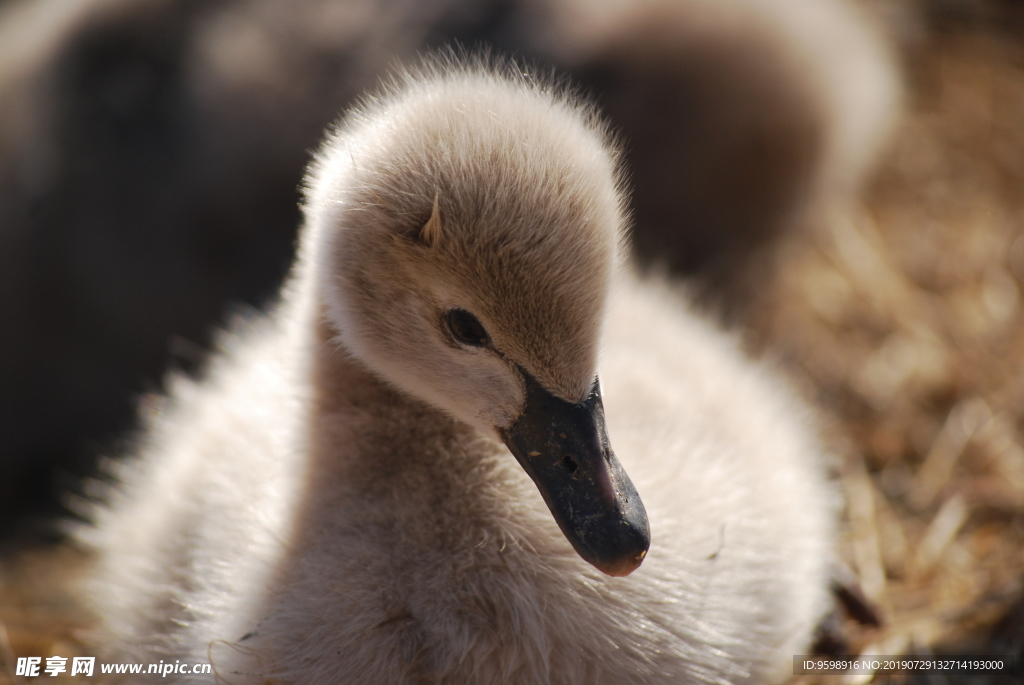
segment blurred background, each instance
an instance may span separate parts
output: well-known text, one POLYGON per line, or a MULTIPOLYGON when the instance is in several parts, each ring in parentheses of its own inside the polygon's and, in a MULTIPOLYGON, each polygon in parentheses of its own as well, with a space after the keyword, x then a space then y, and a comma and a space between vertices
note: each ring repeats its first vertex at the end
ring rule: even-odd
POLYGON ((852 7, 835 0, 372 0, 0 0, 0 276, 0 527, 10 532, 47 517, 63 492, 73 490, 99 454, 118 454, 141 392, 158 391, 168 366, 194 370, 206 355, 212 331, 237 307, 261 307, 274 293, 290 262, 299 217, 297 186, 325 127, 394 66, 432 49, 454 45, 515 55, 525 67, 565 76, 600 104, 622 137, 632 181, 637 254, 684 274, 699 274, 704 290, 731 315, 739 315, 770 274, 762 259, 750 259, 795 224, 826 184, 834 191, 858 184, 891 114, 896 87, 883 48, 852 7))
POLYGON ((83 493, 100 457, 118 457, 130 440, 134 409, 171 369, 198 374, 219 325, 234 314, 269 304, 290 262, 299 220, 297 183, 326 126, 395 65, 451 44, 514 55, 527 68, 564 76, 595 100, 620 134, 631 179, 634 259, 644 267, 679 274, 699 308, 741 333, 751 352, 781 367, 819 410, 844 502, 841 554, 852 572, 846 583, 861 592, 880 620, 838 612, 829 634, 851 653, 1013 653, 1024 663, 1024 338, 1020 296, 1024 275, 1024 2, 1003 0, 0 0, 0 662, 15 654, 76 653, 83 617, 67 582, 84 557, 61 541, 62 503, 83 493))

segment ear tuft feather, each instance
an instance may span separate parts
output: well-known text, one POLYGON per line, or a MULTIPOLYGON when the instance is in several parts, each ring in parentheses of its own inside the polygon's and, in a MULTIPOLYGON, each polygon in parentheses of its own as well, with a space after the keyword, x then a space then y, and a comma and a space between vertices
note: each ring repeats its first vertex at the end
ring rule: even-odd
POLYGON ((429 247, 435 246, 440 239, 442 227, 439 209, 438 194, 436 191, 431 215, 420 231, 419 237, 421 241, 429 247))

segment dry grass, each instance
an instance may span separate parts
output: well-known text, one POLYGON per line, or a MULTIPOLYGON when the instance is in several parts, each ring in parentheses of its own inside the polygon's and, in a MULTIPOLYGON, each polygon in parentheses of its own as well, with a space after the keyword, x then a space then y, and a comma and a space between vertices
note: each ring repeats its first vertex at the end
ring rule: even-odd
POLYGON ((1024 331, 1020 287, 1024 274, 1024 48, 1020 42, 988 32, 965 31, 934 37, 910 62, 911 110, 862 208, 833 215, 810 240, 802 239, 785 247, 775 296, 758 313, 757 334, 809 388, 829 415, 842 463, 840 478, 847 502, 842 553, 858 574, 865 594, 880 608, 885 624, 877 631, 847 624, 852 652, 883 654, 942 651, 973 653, 1022 651, 1024 637, 1007 614, 1020 611, 1024 577, 1024 331))
MULTIPOLYGON (((83 554, 71 549, 61 547, 23 552, 14 559, 0 563, 0 685, 25 682, 15 676, 14 656, 60 656, 69 658, 68 667, 70 672, 70 658, 76 656, 92 656, 93 652, 86 647, 82 632, 88 624, 88 617, 73 594, 73 582, 85 567, 87 562, 83 554)), ((62 683, 82 682, 82 678, 42 676, 49 682, 62 683)))
MULTIPOLYGON (((831 418, 830 435, 841 457, 840 480, 847 502, 841 551, 885 621, 880 629, 845 623, 851 652, 893 654, 949 650, 964 653, 1023 651, 1024 602, 1024 321, 1020 291, 1024 276, 1024 48, 1020 42, 986 33, 964 31, 934 37, 910 59, 910 114, 861 208, 835 213, 810 235, 795 236, 783 249, 777 285, 756 309, 752 334, 758 345, 773 350, 831 418)), ((10 653, 71 656, 84 652, 80 630, 87 622, 66 586, 84 560, 71 550, 36 550, 0 567, 0 659, 10 665, 10 653)), ((869 678, 802 677, 800 683, 864 682, 869 678)), ((0 664, 0 685, 13 679, 0 664)))

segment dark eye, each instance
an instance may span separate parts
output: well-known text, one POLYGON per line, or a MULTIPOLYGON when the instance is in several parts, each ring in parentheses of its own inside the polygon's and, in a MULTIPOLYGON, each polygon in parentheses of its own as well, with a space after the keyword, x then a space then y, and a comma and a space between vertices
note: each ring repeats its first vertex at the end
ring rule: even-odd
POLYGON ((450 331, 457 341, 464 344, 474 346, 483 346, 488 344, 489 340, 487 333, 479 321, 470 313, 464 310, 456 308, 448 311, 445 318, 450 331))

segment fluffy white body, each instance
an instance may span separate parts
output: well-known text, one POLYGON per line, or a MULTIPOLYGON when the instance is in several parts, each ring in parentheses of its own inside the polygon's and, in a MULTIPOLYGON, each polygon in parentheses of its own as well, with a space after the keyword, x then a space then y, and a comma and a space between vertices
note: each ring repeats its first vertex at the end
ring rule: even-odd
POLYGON ((277 310, 231 335, 202 382, 178 378, 165 401, 151 405, 139 455, 122 469, 123 484, 89 535, 101 553, 91 590, 103 629, 96 643, 126 659, 212 663, 218 676, 231 683, 768 683, 783 679, 828 607, 828 569, 832 556, 832 499, 805 410, 774 376, 744 358, 733 341, 690 314, 667 285, 640 279, 614 263, 622 221, 614 160, 591 113, 527 79, 471 68, 429 69, 354 113, 325 145, 311 174, 300 256, 277 310), (611 444, 647 506, 652 542, 644 563, 628 577, 607 577, 581 559, 563 535, 530 478, 496 436, 524 410, 520 368, 565 401, 581 401, 599 372, 611 444), (491 347, 466 347, 443 337, 437 313, 455 305, 471 309, 488 332, 491 347), (435 234, 407 232, 427 220, 435 234))

